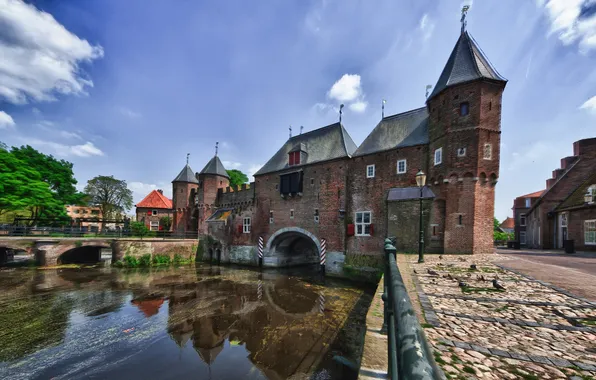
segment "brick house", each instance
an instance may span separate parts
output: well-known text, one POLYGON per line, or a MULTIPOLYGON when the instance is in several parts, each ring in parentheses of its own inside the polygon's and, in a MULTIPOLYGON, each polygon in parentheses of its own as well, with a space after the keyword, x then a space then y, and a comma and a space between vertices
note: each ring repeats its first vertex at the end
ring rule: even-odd
POLYGON ((223 261, 253 264, 257 262, 257 252, 261 239, 265 266, 284 266, 319 262, 322 250, 326 251, 328 272, 336 270, 347 257, 360 255, 362 264, 381 260, 384 240, 388 235, 396 237, 398 250, 415 252, 418 248, 420 203, 424 217, 423 232, 427 252, 468 253, 494 253, 493 238, 494 192, 499 175, 502 94, 507 82, 491 65, 469 33, 463 29, 434 88, 423 107, 382 118, 360 146, 356 145, 343 125, 336 123, 289 138, 255 175, 255 182, 234 188, 229 187, 229 178, 217 155, 208 163, 203 171, 194 175, 188 164, 173 183, 176 228, 193 228, 213 238, 204 254, 223 261), (426 185, 422 190, 416 186, 416 175, 421 169, 428 176, 426 185))
POLYGON ((93 206, 66 205, 66 211, 68 216, 78 225, 80 225, 80 227, 87 228, 92 231, 101 231, 101 222, 99 222, 102 218, 101 208, 93 206), (93 219, 97 219, 98 221, 94 221, 93 219))
POLYGON ((152 231, 161 231, 165 229, 160 224, 160 218, 167 216, 172 218, 173 214, 172 201, 164 195, 162 189, 152 191, 140 202, 136 206, 136 221, 142 222, 152 231))
POLYGON ((527 241, 527 246, 531 248, 552 249, 564 248, 564 241, 569 240, 574 240, 575 248, 579 250, 596 250, 595 234, 596 208, 594 202, 596 198, 596 138, 577 140, 573 145, 573 156, 566 157, 561 159, 561 167, 552 171, 552 178, 546 180, 546 190, 541 194, 527 211, 526 220, 528 232, 527 241))
POLYGON ((500 230, 505 233, 513 233, 515 230, 515 219, 510 217, 507 217, 499 226, 500 230))
POLYGON ((545 190, 535 192, 531 193, 515 198, 513 207, 514 231, 514 240, 520 242, 520 245, 525 247, 527 242, 528 233, 527 232, 527 213, 537 200, 541 197, 545 190))

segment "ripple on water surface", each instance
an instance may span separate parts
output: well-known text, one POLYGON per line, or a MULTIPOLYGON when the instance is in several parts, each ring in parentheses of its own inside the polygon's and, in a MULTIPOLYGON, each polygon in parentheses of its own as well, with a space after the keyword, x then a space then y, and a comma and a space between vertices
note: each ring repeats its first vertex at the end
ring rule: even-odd
POLYGON ((201 266, 202 267, 152 270, 85 269, 79 270, 17 270, 0 272, 0 378, 25 379, 109 378, 114 379, 153 378, 281 379, 306 373, 316 378, 345 378, 355 375, 333 364, 329 357, 342 355, 355 362, 359 356, 359 329, 370 298, 370 292, 358 287, 327 279, 323 282, 312 277, 275 272, 201 266))

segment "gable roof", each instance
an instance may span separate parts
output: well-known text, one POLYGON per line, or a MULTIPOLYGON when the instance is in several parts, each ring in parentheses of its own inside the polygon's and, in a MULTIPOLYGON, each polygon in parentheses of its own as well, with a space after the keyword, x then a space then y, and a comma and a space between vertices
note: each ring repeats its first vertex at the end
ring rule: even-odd
POLYGON ((542 194, 547 190, 542 190, 527 194, 517 197, 518 198, 536 198, 542 196, 542 194))
POLYGON ((428 111, 426 107, 422 107, 417 109, 394 115, 383 118, 354 153, 353 156, 359 156, 387 150, 397 148, 425 144, 429 144, 428 127, 428 111))
POLYGON ((209 174, 218 175, 229 179, 229 175, 227 173, 225 168, 220 160, 218 156, 214 156, 206 165, 199 174, 209 174))
POLYGON ((460 36, 434 88, 427 101, 437 95, 448 87, 482 78, 504 82, 508 81, 500 75, 490 63, 475 41, 466 30, 460 36))
POLYGON ((137 208, 143 208, 164 209, 172 209, 172 201, 156 190, 152 190, 143 200, 136 205, 137 208))
POLYGON ((198 183, 198 180, 197 180, 193 171, 188 164, 181 170, 181 171, 178 175, 172 182, 181 182, 194 183, 198 183))
POLYGON ((289 168, 288 159, 288 153, 292 151, 298 146, 306 152, 306 160, 300 164, 292 167, 299 167, 304 165, 316 163, 344 157, 349 157, 356 151, 357 147, 348 133, 340 123, 335 123, 328 126, 324 127, 289 138, 286 142, 264 166, 255 173, 256 176, 289 168))
POLYGON ((589 187, 596 184, 596 172, 594 172, 567 197, 561 204, 557 206, 555 210, 559 211, 562 210, 577 207, 581 207, 586 205, 584 197, 589 187))
POLYGON ((509 229, 513 229, 515 226, 515 221, 513 218, 509 217, 508 217, 498 226, 501 228, 509 229))

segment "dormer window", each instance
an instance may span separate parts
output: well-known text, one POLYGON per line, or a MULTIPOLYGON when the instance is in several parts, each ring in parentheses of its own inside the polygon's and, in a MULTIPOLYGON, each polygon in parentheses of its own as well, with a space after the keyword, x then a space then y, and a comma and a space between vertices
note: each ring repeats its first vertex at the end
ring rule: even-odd
POLYGON ((585 202, 591 204, 595 202, 596 200, 596 184, 592 184, 594 185, 589 186, 585 195, 585 202))
POLYGON ((289 152, 289 166, 299 165, 300 163, 300 151, 289 152))

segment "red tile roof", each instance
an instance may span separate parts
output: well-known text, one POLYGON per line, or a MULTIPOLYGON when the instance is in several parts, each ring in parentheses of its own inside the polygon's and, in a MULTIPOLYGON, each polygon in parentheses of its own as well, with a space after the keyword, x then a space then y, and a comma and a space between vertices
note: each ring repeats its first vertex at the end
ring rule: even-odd
POLYGON ((172 201, 156 190, 153 190, 140 202, 135 206, 138 207, 146 208, 163 209, 172 209, 172 201))
POLYGON ((542 195, 545 191, 546 190, 543 190, 539 191, 524 195, 517 197, 520 198, 533 198, 542 196, 542 195))
POLYGON ((509 217, 507 217, 500 225, 501 228, 513 229, 515 225, 514 220, 513 218, 509 217))

